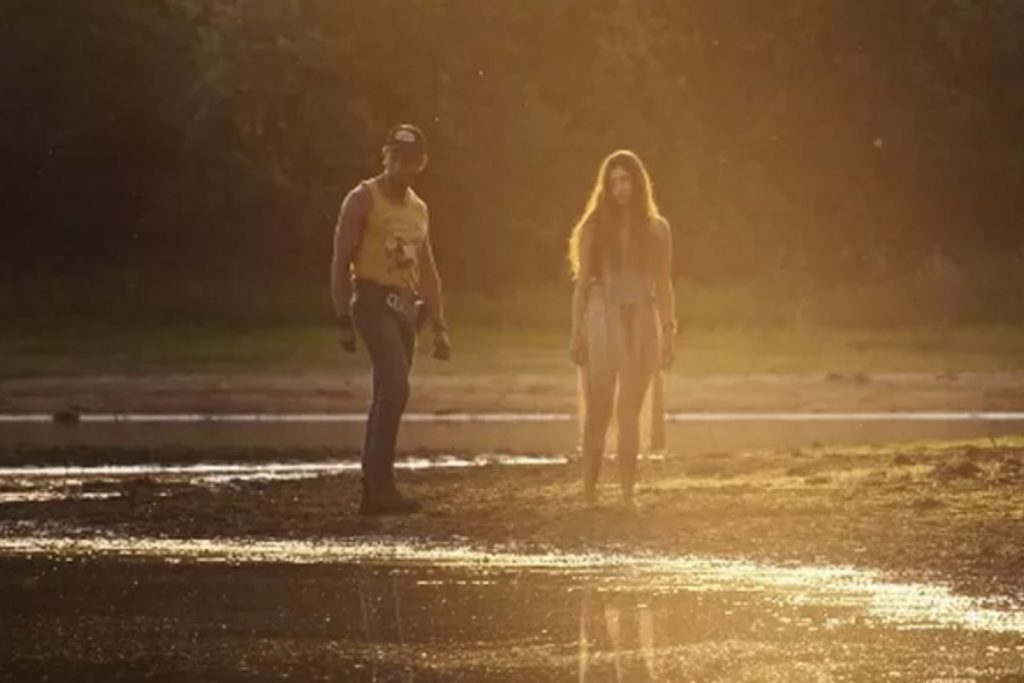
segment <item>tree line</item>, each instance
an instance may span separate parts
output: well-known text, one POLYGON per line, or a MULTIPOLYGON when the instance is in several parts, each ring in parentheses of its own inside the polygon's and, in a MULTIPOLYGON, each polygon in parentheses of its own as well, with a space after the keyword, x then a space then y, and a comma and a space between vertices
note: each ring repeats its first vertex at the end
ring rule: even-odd
POLYGON ((525 0, 503 3, 468 0, 110 0, 76 3, 9 0, 0 7, 0 135, 6 171, 0 190, 2 284, 8 298, 76 299, 95 291, 125 292, 145 303, 147 292, 172 292, 179 282, 207 292, 223 287, 311 290, 324 285, 339 200, 356 181, 377 172, 382 135, 391 124, 409 120, 427 131, 431 160, 420 190, 430 203, 435 250, 449 288, 494 294, 566 280, 565 243, 603 155, 621 146, 635 149, 651 168, 659 203, 676 231, 676 276, 712 287, 790 278, 803 286, 826 288, 853 282, 897 281, 943 261, 969 280, 1024 278, 1024 86, 1024 4, 1010 0, 525 0))

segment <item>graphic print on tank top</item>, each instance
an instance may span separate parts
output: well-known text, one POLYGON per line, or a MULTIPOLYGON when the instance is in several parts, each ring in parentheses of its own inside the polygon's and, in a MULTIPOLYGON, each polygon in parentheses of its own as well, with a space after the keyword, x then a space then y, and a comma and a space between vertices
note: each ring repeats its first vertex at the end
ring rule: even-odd
POLYGON ((415 289, 417 283, 416 270, 418 266, 418 256, 422 243, 422 235, 416 228, 396 219, 388 221, 387 228, 388 236, 385 240, 385 250, 388 261, 388 274, 404 282, 411 289, 415 289))
POLYGON ((372 191, 374 201, 352 266, 356 277, 371 280, 385 286, 417 292, 419 288, 420 265, 428 234, 428 222, 426 205, 409 189, 405 201, 400 203, 389 200, 374 181, 365 184, 372 191))

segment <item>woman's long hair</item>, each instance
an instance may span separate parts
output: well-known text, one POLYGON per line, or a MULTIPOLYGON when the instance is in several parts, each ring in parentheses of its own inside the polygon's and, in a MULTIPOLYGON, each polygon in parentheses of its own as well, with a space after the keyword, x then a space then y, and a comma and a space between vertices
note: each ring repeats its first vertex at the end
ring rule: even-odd
POLYGON ((605 158, 600 167, 595 184, 581 218, 573 229, 569 242, 569 264, 574 279, 578 276, 580 265, 581 236, 585 225, 593 224, 595 232, 591 247, 590 259, 595 275, 600 274, 606 263, 618 265, 622 256, 614 239, 616 232, 617 222, 626 217, 619 214, 610 190, 610 174, 614 168, 623 168, 630 175, 632 190, 629 203, 626 209, 633 238, 632 243, 637 246, 640 263, 646 266, 651 247, 650 221, 660 215, 654 198, 651 180, 646 168, 637 155, 629 150, 617 150, 605 158))

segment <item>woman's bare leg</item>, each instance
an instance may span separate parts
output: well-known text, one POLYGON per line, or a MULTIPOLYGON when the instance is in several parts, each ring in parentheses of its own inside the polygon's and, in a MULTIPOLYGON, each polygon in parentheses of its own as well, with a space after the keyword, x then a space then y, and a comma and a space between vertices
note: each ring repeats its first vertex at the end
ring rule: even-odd
MULTIPOLYGON (((611 416, 614 394, 614 377, 596 377, 592 374, 589 378, 583 377, 584 407, 583 411, 582 458, 583 490, 585 502, 590 503, 596 502, 596 487, 600 472, 605 450, 605 440, 611 416)), ((587 373, 585 368, 581 371, 587 373)))
POLYGON ((650 393, 651 419, 650 450, 654 452, 664 451, 666 447, 665 418, 663 373, 655 370, 652 377, 650 393))
POLYGON ((641 409, 650 379, 650 372, 643 369, 632 368, 624 372, 620 379, 619 394, 617 404, 618 437, 617 454, 620 482, 624 502, 632 504, 636 478, 636 471, 639 448, 639 422, 641 409))
POLYGON ((624 345, 620 372, 616 413, 618 424, 617 455, 621 488, 624 502, 628 505, 633 504, 640 435, 640 417, 646 395, 657 365, 658 345, 656 319, 652 307, 641 307, 622 322, 629 342, 624 345))
POLYGON ((600 288, 595 288, 588 306, 586 318, 587 351, 585 364, 580 369, 580 384, 581 414, 583 426, 581 450, 584 499, 589 504, 596 501, 596 488, 604 455, 606 438, 613 408, 616 378, 616 366, 614 329, 610 311, 600 288))

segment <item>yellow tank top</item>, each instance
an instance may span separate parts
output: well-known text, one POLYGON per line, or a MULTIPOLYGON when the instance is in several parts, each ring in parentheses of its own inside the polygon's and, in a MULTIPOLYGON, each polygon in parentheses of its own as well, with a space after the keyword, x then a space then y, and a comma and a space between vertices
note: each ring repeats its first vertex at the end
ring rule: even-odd
POLYGON ((389 287, 418 292, 420 281, 420 262, 428 230, 428 217, 426 204, 409 188, 405 204, 398 204, 386 197, 375 179, 364 183, 373 195, 373 204, 365 225, 353 262, 353 271, 356 278, 370 280, 389 287))

